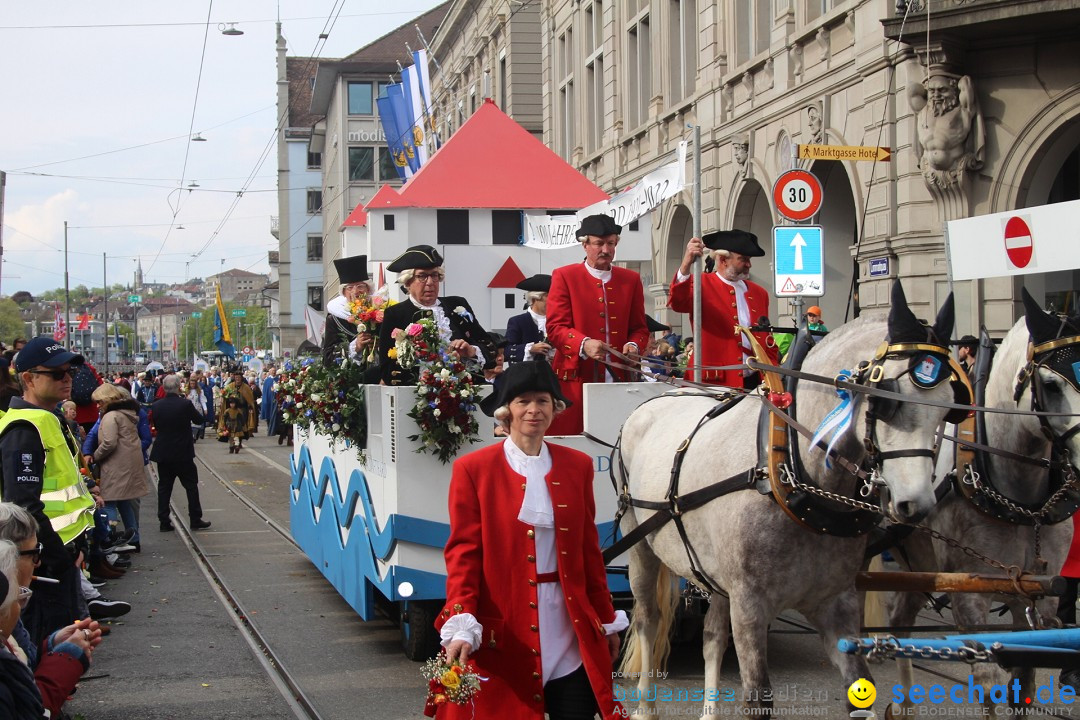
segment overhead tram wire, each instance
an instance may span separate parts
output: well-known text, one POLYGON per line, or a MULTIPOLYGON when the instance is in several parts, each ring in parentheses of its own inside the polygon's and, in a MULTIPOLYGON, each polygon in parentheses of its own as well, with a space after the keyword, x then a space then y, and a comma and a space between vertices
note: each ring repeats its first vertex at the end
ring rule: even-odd
MULTIPOLYGON (((208 249, 217 237, 247 191, 247 187, 251 179, 257 176, 263 165, 276 145, 281 131, 287 121, 289 108, 285 107, 281 112, 273 131, 248 178, 227 209, 221 221, 201 248, 196 252, 192 254, 192 260, 197 259, 208 249)), ((314 63, 319 60, 329 36, 339 17, 344 4, 344 0, 335 0, 312 52, 308 57, 302 73, 306 76, 314 63)))
MULTIPOLYGON (((197 111, 208 41, 213 5, 213 0, 208 0, 208 8, 204 31, 204 35, 200 57, 195 93, 193 99, 188 132, 190 138, 194 130, 195 115, 197 111)), ((151 271, 173 230, 175 224, 170 224, 156 253, 150 263, 147 272, 151 271)), ((179 187, 183 187, 191 150, 191 142, 186 144, 179 187)), ((172 221, 174 222, 180 210, 183 196, 182 194, 177 197, 176 207, 170 206, 173 211, 172 221)), ((168 195, 165 201, 169 202, 168 195)))
MULTIPOLYGON (((34 25, 12 26, 0 25, 0 31, 9 30, 81 29, 147 28, 154 27, 186 27, 203 25, 199 22, 179 22, 163 23, 123 23, 44 25, 34 25)), ((426 10, 400 10, 398 11, 375 12, 359 14, 340 15, 345 18, 366 18, 384 16, 407 15, 415 15, 423 14, 426 10)), ((237 19, 234 24, 254 24, 323 19, 321 15, 290 18, 262 19, 237 19)))

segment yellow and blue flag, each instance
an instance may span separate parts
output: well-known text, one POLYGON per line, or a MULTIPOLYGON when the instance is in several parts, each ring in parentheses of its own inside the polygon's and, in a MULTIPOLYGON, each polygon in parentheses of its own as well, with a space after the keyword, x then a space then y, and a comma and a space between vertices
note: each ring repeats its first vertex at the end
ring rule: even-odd
POLYGON ((235 358, 235 349, 231 342, 231 338, 228 321, 225 316, 225 312, 221 298, 220 289, 220 285, 216 289, 216 299, 215 322, 213 340, 216 347, 229 358, 235 358))

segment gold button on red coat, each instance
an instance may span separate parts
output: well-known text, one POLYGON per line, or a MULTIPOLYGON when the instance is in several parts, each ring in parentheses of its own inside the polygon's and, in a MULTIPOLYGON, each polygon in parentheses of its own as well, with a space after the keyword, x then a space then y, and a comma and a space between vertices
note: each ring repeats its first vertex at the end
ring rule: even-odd
POLYGON ((535 534, 534 531, 530 529, 530 530, 527 531, 527 537, 529 538, 533 538, 535 534))
POLYGON ((534 632, 537 632, 538 630, 538 626, 536 625, 530 625, 530 630, 534 632))
POLYGON ((533 671, 532 675, 534 679, 538 679, 541 677, 540 673, 534 672, 533 671))
POLYGON ((530 601, 529 603, 529 607, 532 609, 537 609, 537 603, 530 601))
POLYGON ((542 698, 539 694, 534 694, 533 698, 535 702, 541 702, 542 698))
POLYGON ((536 559, 534 555, 528 555, 527 557, 527 561, 531 563, 534 563, 536 559))

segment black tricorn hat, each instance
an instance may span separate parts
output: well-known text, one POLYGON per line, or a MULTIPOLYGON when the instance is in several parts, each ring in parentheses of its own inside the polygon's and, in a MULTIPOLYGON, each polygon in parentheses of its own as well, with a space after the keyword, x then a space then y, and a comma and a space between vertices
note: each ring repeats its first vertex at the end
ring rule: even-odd
POLYGON ((555 400, 561 401, 568 406, 572 404, 561 392, 557 378, 547 361, 527 361, 513 364, 501 375, 501 385, 496 391, 484 398, 480 404, 484 413, 490 416, 500 407, 506 405, 516 397, 527 392, 549 392, 555 400))
POLYGON ((658 321, 650 315, 646 315, 646 321, 648 332, 650 333, 662 331, 670 331, 671 327, 658 321))
POLYGON ((434 247, 427 245, 417 245, 409 248, 387 266, 387 270, 397 273, 411 269, 428 269, 443 266, 443 258, 434 247))
POLYGON ((614 222, 611 216, 604 214, 595 214, 587 217, 583 219, 576 235, 579 239, 588 236, 593 236, 602 237, 614 234, 618 235, 622 232, 622 227, 614 222))
POLYGON ((516 288, 528 292, 549 292, 551 284, 551 275, 547 274, 536 274, 523 280, 516 285, 516 288))
POLYGON ((488 336, 492 343, 497 349, 506 347, 510 342, 504 336, 499 333, 493 332, 488 332, 488 336))
POLYGON ((367 255, 352 256, 354 257, 341 258, 334 260, 334 264, 339 277, 340 283, 344 285, 353 283, 366 282, 370 279, 367 269, 367 255))
POLYGON ((758 245, 757 238, 752 232, 737 230, 717 231, 703 235, 702 240, 705 246, 712 250, 725 250, 741 254, 750 257, 759 257, 765 255, 765 251, 758 245))

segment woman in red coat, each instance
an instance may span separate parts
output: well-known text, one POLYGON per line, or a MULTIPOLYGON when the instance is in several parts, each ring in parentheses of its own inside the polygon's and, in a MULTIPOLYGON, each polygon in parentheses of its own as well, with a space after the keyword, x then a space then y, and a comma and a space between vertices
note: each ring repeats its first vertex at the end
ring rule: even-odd
POLYGON ((501 422, 510 435, 506 441, 466 455, 454 463, 449 495, 450 537, 444 551, 447 569, 447 603, 436 622, 449 659, 472 659, 483 681, 472 705, 441 705, 440 718, 536 719, 569 720, 621 717, 622 708, 612 697, 612 663, 619 649, 618 632, 628 625, 625 612, 613 610, 595 524, 592 458, 575 450, 543 442, 543 437, 554 416, 565 404, 556 376, 546 362, 525 362, 512 365, 504 374, 500 391, 484 400, 483 410, 501 422))

